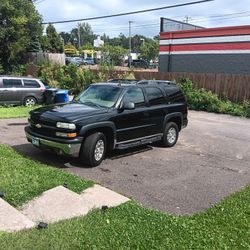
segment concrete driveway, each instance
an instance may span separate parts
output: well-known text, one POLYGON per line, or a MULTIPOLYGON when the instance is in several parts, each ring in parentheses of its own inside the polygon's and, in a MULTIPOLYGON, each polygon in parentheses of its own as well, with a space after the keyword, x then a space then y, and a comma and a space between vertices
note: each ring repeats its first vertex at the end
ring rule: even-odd
POLYGON ((115 152, 104 161, 100 166, 93 168, 83 168, 76 159, 69 158, 41 152, 26 141, 23 129, 26 123, 26 119, 12 119, 0 120, 0 142, 11 145, 18 151, 32 158, 92 180, 134 199, 146 206, 175 214, 190 214, 201 211, 211 206, 232 193, 239 190, 250 183, 250 120, 231 116, 189 111, 189 126, 181 132, 178 144, 173 148, 143 147, 127 151, 115 152))

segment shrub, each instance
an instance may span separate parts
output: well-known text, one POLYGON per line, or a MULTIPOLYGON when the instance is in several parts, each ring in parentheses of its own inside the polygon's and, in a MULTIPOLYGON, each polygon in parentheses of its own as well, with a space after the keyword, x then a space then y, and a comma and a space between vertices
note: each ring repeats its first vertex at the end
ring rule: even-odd
POLYGON ((249 101, 245 101, 241 103, 234 103, 230 101, 224 97, 222 101, 216 94, 214 94, 210 91, 203 89, 204 88, 200 89, 194 87, 192 81, 189 79, 182 79, 179 85, 185 94, 187 98, 188 105, 190 109, 204 111, 219 113, 234 115, 248 117, 250 117, 250 103, 249 101))
POLYGON ((48 84, 52 87, 56 88, 60 88, 69 90, 71 93, 76 94, 78 93, 87 86, 92 83, 97 81, 100 78, 91 71, 90 70, 85 68, 77 67, 73 64, 71 64, 63 66, 56 64, 51 64, 45 63, 40 66, 40 71, 39 69, 38 75, 44 83, 48 84))

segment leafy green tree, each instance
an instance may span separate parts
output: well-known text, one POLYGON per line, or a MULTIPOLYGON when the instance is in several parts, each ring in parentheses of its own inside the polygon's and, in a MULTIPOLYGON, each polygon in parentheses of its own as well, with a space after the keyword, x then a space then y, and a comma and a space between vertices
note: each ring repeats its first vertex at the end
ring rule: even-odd
MULTIPOLYGON (((98 38, 97 37, 93 32, 90 24, 84 22, 82 23, 78 23, 77 27, 78 37, 80 34, 80 46, 83 46, 87 44, 93 44, 94 39, 98 38)), ((78 38, 79 40, 79 37, 78 38)))
POLYGON ((77 54, 77 50, 75 46, 70 43, 66 44, 64 47, 64 51, 66 55, 73 55, 77 54))
POLYGON ((42 35, 44 36, 41 36, 40 40, 41 48, 43 52, 50 52, 50 46, 51 48, 47 35, 42 35))
POLYGON ((154 59, 158 56, 159 52, 159 42, 155 40, 150 40, 152 41, 146 42, 142 45, 141 44, 140 51, 140 58, 142 58, 148 61, 152 60, 150 59, 154 59))
POLYGON ((36 10, 34 5, 32 1, 24 0, 1 0, 0 7, 0 63, 1 63, 0 67, 4 73, 9 73, 15 68, 19 65, 23 63, 25 59, 25 54, 32 45, 36 37, 40 38, 42 34, 41 16, 39 14, 36 10))
POLYGON ((53 53, 63 53, 64 49, 62 40, 60 36, 56 31, 55 27, 51 24, 49 24, 46 29, 46 31, 48 42, 48 50, 53 53))
POLYGON ((104 56, 104 60, 108 61, 106 62, 110 62, 114 65, 121 65, 123 61, 127 50, 120 46, 104 45, 105 46, 101 47, 101 50, 104 56))
POLYGON ((64 44, 69 44, 69 43, 73 44, 71 38, 71 34, 67 32, 60 32, 59 34, 62 39, 64 40, 64 44))
POLYGON ((91 43, 87 43, 81 47, 80 50, 80 51, 85 50, 94 50, 93 42, 91 45, 91 43))
POLYGON ((108 38, 106 41, 107 44, 114 46, 120 46, 126 49, 130 48, 129 47, 129 38, 128 38, 122 33, 120 33, 119 36, 120 37, 108 38))

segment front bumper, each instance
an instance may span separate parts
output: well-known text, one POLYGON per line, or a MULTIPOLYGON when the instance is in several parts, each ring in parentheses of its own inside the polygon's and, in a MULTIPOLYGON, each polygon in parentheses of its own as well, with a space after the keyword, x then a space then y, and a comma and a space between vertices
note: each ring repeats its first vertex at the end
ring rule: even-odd
POLYGON ((79 156, 80 148, 81 148, 82 138, 77 138, 73 140, 70 141, 61 139, 56 141, 56 139, 54 138, 49 138, 44 136, 38 135, 40 134, 35 133, 27 126, 26 128, 25 126, 25 131, 27 140, 32 143, 35 147, 46 150, 50 150, 60 155, 65 155, 77 157, 79 156))

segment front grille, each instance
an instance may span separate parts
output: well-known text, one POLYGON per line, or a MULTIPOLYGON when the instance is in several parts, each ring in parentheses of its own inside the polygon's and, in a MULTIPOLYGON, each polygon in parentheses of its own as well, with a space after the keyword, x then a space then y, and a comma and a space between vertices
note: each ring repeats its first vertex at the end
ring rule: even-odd
POLYGON ((44 135, 47 136, 55 136, 55 130, 42 127, 43 128, 38 128, 32 125, 31 126, 31 130, 38 134, 44 135))
POLYGON ((56 122, 43 119, 39 119, 35 117, 31 117, 29 120, 31 129, 33 131, 36 133, 47 136, 53 136, 54 138, 57 129, 56 126, 56 122))

